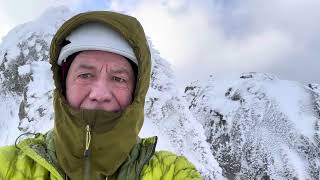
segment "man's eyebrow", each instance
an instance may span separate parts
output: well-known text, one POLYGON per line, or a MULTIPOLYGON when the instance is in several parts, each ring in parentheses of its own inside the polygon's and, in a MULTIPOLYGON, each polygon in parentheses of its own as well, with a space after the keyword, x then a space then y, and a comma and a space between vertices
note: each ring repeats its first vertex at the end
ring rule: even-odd
POLYGON ((95 67, 90 65, 84 64, 80 64, 77 66, 77 70, 80 69, 86 69, 90 70, 95 69, 95 67))
POLYGON ((110 73, 121 74, 130 74, 128 69, 126 68, 116 68, 109 70, 112 72, 110 73))

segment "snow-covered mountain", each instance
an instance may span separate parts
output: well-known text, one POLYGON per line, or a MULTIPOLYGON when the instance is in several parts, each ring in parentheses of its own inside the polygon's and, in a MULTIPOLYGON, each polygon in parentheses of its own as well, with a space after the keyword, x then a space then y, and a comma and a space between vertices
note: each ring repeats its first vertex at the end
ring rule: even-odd
POLYGON ((241 75, 239 79, 235 81, 220 81, 212 76, 207 80, 202 82, 198 81, 190 84, 185 90, 185 96, 188 102, 190 110, 205 129, 205 134, 208 142, 211 146, 212 153, 218 162, 223 171, 224 176, 231 179, 320 179, 320 140, 319 136, 320 114, 320 108, 319 104, 320 96, 319 85, 315 84, 311 84, 307 87, 296 82, 280 80, 273 76, 267 74, 257 73, 246 73, 241 75))
POLYGON ((1 140, 0 145, 13 143, 16 137, 23 132, 44 132, 53 126, 52 107, 52 98, 51 94, 53 89, 52 75, 48 61, 48 57, 50 42, 56 30, 66 18, 72 14, 67 8, 62 7, 50 9, 35 21, 20 25, 11 30, 2 40, 0 47, 0 98, 1 102, 0 106, 1 118, 0 125, 1 129, 0 138, 1 140))
MULTIPOLYGON (((159 137, 158 150, 170 150, 184 155, 193 162, 206 179, 319 179, 320 167, 319 156, 320 100, 320 86, 316 84, 311 84, 307 87, 295 82, 285 81, 280 80, 270 75, 255 73, 244 74, 239 78, 227 81, 218 80, 214 76, 210 76, 208 80, 194 82, 187 86, 184 93, 178 91, 175 75, 168 62, 161 57, 158 51, 154 49, 149 39, 153 63, 150 88, 146 98, 145 115, 145 123, 139 136, 145 137, 157 135, 159 137)), ((74 13, 63 7, 49 9, 40 17, 32 22, 18 26, 9 32, 0 45, 0 145, 13 144, 19 135, 26 132, 45 132, 53 127, 52 91, 54 87, 48 57, 48 52, 51 39, 59 26, 74 13)))

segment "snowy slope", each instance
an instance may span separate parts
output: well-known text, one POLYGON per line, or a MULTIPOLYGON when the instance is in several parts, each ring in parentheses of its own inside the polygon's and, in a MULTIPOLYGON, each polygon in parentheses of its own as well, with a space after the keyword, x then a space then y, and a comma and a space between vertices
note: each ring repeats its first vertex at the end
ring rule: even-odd
POLYGON ((201 82, 199 81, 192 83, 185 89, 185 97, 189 104, 189 108, 193 114, 204 127, 207 140, 211 145, 212 153, 219 163, 223 170, 223 174, 229 179, 319 179, 320 167, 320 143, 319 138, 320 108, 319 103, 320 97, 319 85, 312 84, 307 87, 296 82, 280 80, 271 75, 256 73, 247 73, 241 75, 241 77, 232 81, 225 81, 216 79, 212 76, 206 81, 201 82))
MULTIPOLYGON (((47 10, 42 16, 32 22, 21 25, 15 28, 4 38, 0 47, 0 80, 1 84, 0 91, 0 112, 2 116, 0 120, 0 145, 12 144, 20 134, 27 132, 35 133, 40 132, 44 133, 53 127, 52 91, 53 87, 52 75, 48 61, 48 52, 51 39, 54 33, 61 23, 73 14, 66 8, 60 7, 47 10)), ((159 143, 158 150, 169 150, 187 156, 188 159, 193 162, 206 179, 222 179, 222 171, 211 152, 210 147, 204 135, 204 130, 200 123, 194 118, 186 106, 187 102, 176 91, 174 76, 169 64, 164 60, 160 56, 156 50, 152 49, 152 54, 153 66, 150 90, 147 96, 146 108, 146 117, 145 124, 140 134, 142 137, 158 135, 159 139, 159 143)))
POLYGON ((152 80, 150 88, 147 95, 145 110, 146 121, 141 133, 142 136, 158 135, 160 137, 158 149, 164 149, 173 151, 178 154, 182 154, 187 156, 189 160, 195 164, 206 179, 223 179, 221 175, 221 170, 217 162, 212 155, 209 144, 206 142, 206 138, 204 135, 204 130, 200 123, 193 116, 189 110, 186 101, 177 90, 174 75, 168 63, 160 57, 158 52, 152 48, 151 50, 153 59, 152 80))

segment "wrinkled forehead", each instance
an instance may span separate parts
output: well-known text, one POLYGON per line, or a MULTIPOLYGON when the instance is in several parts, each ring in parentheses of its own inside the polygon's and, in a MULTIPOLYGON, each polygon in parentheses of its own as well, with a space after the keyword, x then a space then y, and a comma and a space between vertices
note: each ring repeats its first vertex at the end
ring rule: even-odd
MULTIPOLYGON (((123 56, 117 54, 104 51, 85 51, 77 53, 72 60, 70 59, 65 63, 69 63, 68 68, 67 75, 71 72, 78 71, 95 71, 100 70, 104 67, 107 67, 108 72, 114 74, 120 74, 128 76, 131 79, 136 79, 137 73, 137 67, 135 63, 123 56), (70 64, 69 61, 73 61, 70 64)), ((64 66, 65 65, 60 66, 63 68, 64 66)))
POLYGON ((84 51, 82 52, 77 54, 74 59, 72 63, 72 67, 79 69, 79 68, 84 69, 92 69, 101 67, 106 65, 111 70, 115 72, 125 72, 129 73, 133 71, 133 68, 131 64, 130 65, 130 60, 126 58, 123 56, 117 54, 104 51, 84 51))

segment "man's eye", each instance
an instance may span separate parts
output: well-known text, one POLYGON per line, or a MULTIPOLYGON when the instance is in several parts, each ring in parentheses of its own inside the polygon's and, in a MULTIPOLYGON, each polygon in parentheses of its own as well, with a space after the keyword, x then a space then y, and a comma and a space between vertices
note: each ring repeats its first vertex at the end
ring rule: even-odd
POLYGON ((113 80, 117 82, 122 83, 126 82, 127 81, 123 78, 115 76, 113 76, 112 79, 113 80))
POLYGON ((94 76, 92 74, 88 73, 85 73, 78 75, 79 78, 84 79, 92 78, 94 76))

